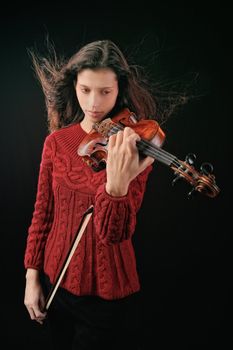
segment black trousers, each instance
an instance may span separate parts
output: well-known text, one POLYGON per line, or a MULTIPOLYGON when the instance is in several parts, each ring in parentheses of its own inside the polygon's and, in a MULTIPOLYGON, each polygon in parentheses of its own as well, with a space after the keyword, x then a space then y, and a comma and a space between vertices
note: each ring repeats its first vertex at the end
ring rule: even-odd
MULTIPOLYGON (((136 293, 123 299, 108 301, 96 296, 84 296, 78 297, 70 293, 62 288, 58 288, 49 308, 46 322, 51 336, 52 345, 54 350, 141 350, 140 339, 140 326, 138 308, 140 293, 136 293)), ((51 287, 49 280, 45 277, 45 292, 48 293, 51 287)))

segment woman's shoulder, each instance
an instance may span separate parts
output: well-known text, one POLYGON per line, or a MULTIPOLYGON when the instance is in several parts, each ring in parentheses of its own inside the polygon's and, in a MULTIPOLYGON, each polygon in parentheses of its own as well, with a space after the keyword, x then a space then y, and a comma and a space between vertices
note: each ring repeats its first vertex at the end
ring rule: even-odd
POLYGON ((59 129, 53 131, 49 134, 47 135, 46 140, 51 141, 56 141, 62 138, 71 137, 72 139, 72 137, 81 133, 82 135, 82 133, 86 134, 81 128, 80 123, 74 123, 76 124, 71 124, 67 126, 65 126, 59 129))
POLYGON ((79 123, 73 123, 75 124, 70 124, 66 126, 63 126, 62 128, 52 131, 49 136, 56 138, 58 134, 59 135, 68 134, 77 129, 77 125, 78 127, 79 123))
POLYGON ((77 148, 79 144, 84 138, 87 134, 81 127, 80 123, 76 123, 71 125, 69 125, 61 128, 52 132, 46 136, 45 141, 45 146, 54 150, 54 152, 59 148, 72 150, 77 148))
POLYGON ((62 137, 62 139, 65 135, 69 135, 76 126, 77 129, 77 124, 73 124, 68 126, 67 126, 53 131, 49 133, 45 136, 44 143, 45 146, 48 145, 56 143, 59 138, 62 137))

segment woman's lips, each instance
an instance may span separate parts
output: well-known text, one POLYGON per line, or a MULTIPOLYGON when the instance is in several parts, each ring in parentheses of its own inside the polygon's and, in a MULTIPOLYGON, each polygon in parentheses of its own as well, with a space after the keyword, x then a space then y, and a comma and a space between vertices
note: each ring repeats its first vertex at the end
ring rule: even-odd
POLYGON ((88 114, 93 117, 97 117, 101 115, 103 113, 99 112, 94 111, 96 112, 90 111, 88 111, 88 114))

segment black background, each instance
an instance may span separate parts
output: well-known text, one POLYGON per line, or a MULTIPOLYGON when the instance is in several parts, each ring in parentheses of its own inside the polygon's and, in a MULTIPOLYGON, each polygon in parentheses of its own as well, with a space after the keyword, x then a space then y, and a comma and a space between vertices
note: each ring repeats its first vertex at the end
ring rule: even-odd
POLYGON ((27 49, 35 45, 43 51, 46 34, 52 40, 60 53, 70 55, 87 42, 99 39, 111 39, 138 64, 145 65, 154 81, 160 75, 173 79, 199 73, 195 92, 200 92, 200 97, 192 100, 162 126, 167 136, 164 148, 182 160, 190 151, 198 155, 195 165, 198 169, 202 162, 207 161, 213 164, 217 183, 221 190, 219 196, 213 199, 199 194, 191 200, 187 198, 188 185, 179 183, 173 188, 171 184, 174 175, 170 169, 157 162, 150 177, 144 202, 138 217, 138 224, 134 239, 142 288, 142 303, 140 307, 141 329, 145 349, 164 348, 171 346, 218 346, 222 348, 231 340, 230 284, 232 279, 230 238, 232 230, 230 204, 232 193, 231 173, 232 143, 232 70, 230 10, 227 6, 183 4, 169 5, 162 1, 154 4, 154 10, 144 2, 140 5, 88 4, 72 4, 56 5, 39 3, 22 7, 15 4, 10 10, 1 13, 1 163, 1 231, 2 303, 3 338, 7 342, 6 350, 19 345, 24 349, 45 347, 46 334, 43 328, 31 322, 23 304, 24 286, 25 286, 23 260, 27 231, 30 222, 34 204, 41 150, 44 138, 47 132, 44 102, 41 90, 33 75, 27 49))

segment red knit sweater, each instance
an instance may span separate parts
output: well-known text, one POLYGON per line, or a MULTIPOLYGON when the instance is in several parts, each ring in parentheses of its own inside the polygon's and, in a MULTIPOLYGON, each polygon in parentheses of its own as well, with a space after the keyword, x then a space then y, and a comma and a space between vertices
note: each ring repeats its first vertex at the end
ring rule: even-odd
POLYGON ((141 205, 149 172, 153 169, 151 165, 131 182, 127 196, 120 197, 112 197, 105 191, 106 171, 94 172, 82 159, 77 153, 77 149, 86 134, 79 123, 54 132, 45 139, 42 155, 35 206, 31 224, 29 228, 24 260, 25 268, 33 268, 44 271, 53 283, 61 268, 79 224, 85 210, 92 204, 94 205, 94 212, 65 273, 61 285, 75 295, 97 295, 106 299, 114 299, 124 297, 139 290, 140 286, 136 266, 135 255, 131 239, 135 229, 136 219, 136 214, 141 205))

